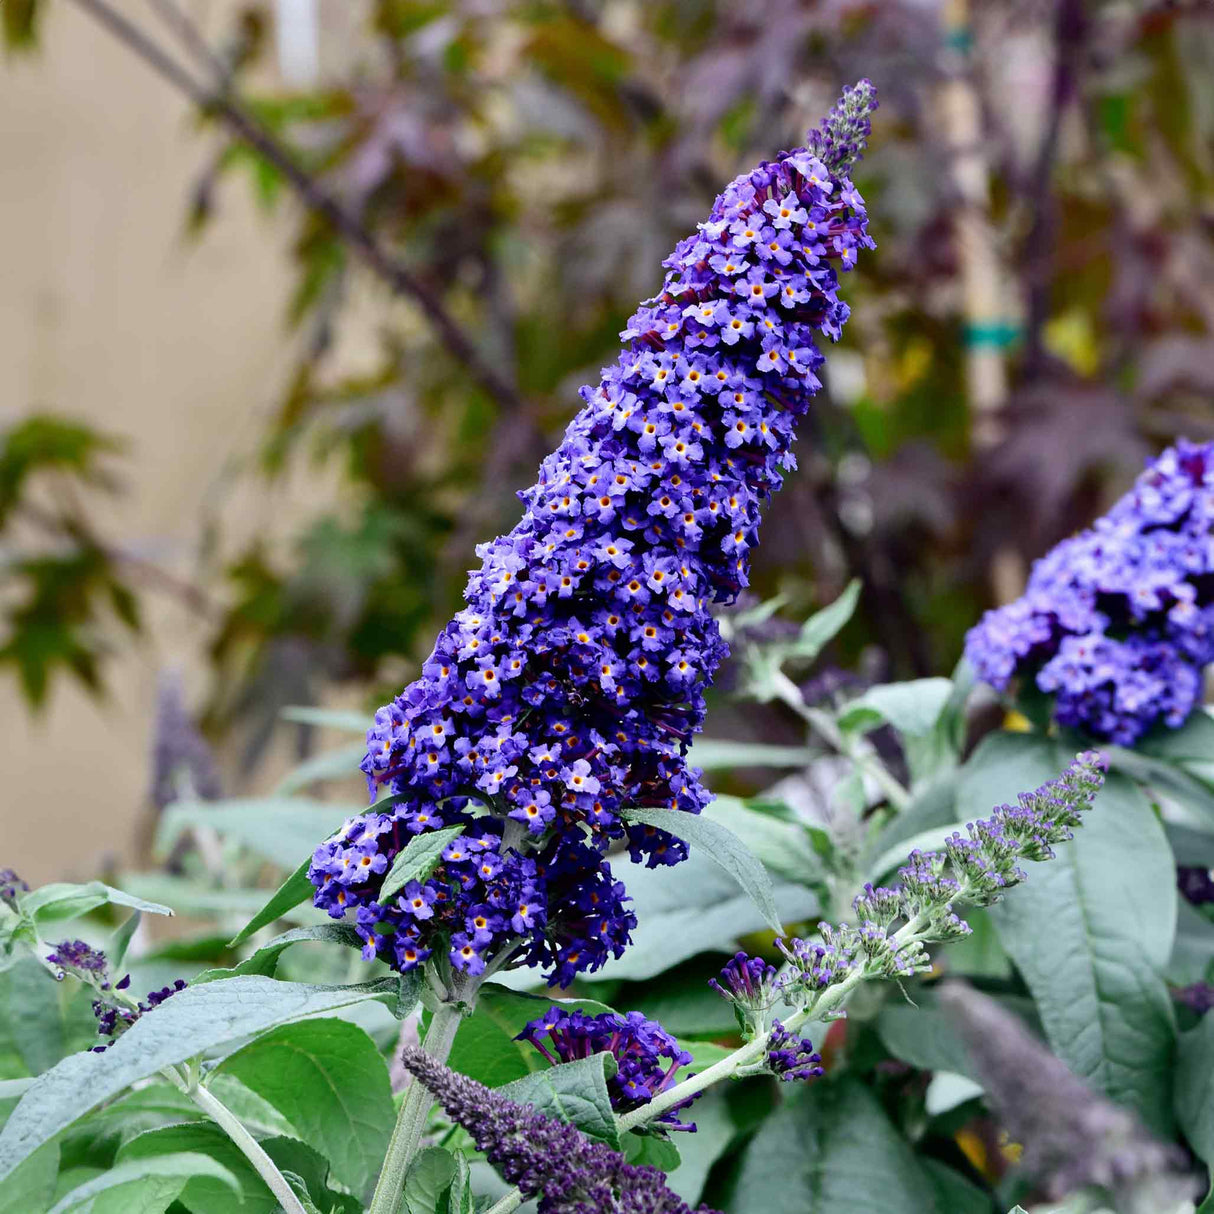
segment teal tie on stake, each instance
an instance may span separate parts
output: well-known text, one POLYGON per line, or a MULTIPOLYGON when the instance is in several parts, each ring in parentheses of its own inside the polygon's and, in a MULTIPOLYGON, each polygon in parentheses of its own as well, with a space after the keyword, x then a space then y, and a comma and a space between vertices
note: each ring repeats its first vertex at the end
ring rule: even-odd
POLYGON ((1003 321, 966 323, 963 328, 962 339, 963 345, 968 349, 978 348, 1005 349, 1016 343, 1023 334, 1023 328, 1019 324, 1003 321))

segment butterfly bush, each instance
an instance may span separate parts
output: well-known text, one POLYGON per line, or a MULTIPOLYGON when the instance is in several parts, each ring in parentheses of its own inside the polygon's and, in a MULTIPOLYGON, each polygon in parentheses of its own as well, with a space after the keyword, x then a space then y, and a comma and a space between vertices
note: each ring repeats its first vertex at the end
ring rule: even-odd
MULTIPOLYGON (((611 1054, 617 1065, 617 1072, 608 1082, 609 1097, 616 1112, 625 1113, 639 1107, 673 1084, 676 1072, 693 1061, 692 1055, 679 1047, 677 1040, 658 1023, 635 1011, 624 1014, 610 1012, 593 1015, 552 1006, 544 1016, 528 1023, 517 1039, 530 1041, 553 1065, 605 1052, 611 1054)), ((690 1104, 689 1100, 663 1113, 655 1122, 668 1128, 694 1131, 696 1126, 683 1124, 675 1114, 690 1104)))
POLYGON ((477 549, 482 565, 467 582, 465 607, 442 631, 419 679, 377 714, 362 767, 380 804, 317 849, 310 870, 317 905, 338 918, 352 911, 367 953, 407 972, 439 950, 456 970, 474 974, 507 955, 549 969, 549 981, 563 985, 623 952, 636 921, 604 855, 614 840, 625 840, 632 860, 653 867, 681 862, 688 849, 672 832, 626 822, 629 806, 697 814, 710 798, 685 754, 705 715, 704 691, 728 651, 708 608, 731 603, 746 584, 762 506, 791 467, 795 424, 820 386, 818 335, 837 339, 848 316, 837 278, 869 246, 864 204, 845 172, 862 148, 875 98, 867 81, 848 91, 807 145, 735 179, 717 200, 709 218, 666 259, 664 287, 627 322, 624 349, 597 386, 581 389, 584 405, 522 499, 527 511, 514 530, 477 549), (464 828, 432 874, 398 896, 379 898, 385 874, 411 838, 445 827, 464 828))
POLYGON ((590 1141, 574 1126, 543 1115, 449 1069, 415 1046, 404 1050, 402 1063, 435 1097, 455 1123, 467 1131, 493 1167, 508 1182, 518 1186, 523 1198, 539 1198, 538 1214, 715 1214, 706 1205, 693 1210, 665 1186, 663 1174, 654 1167, 631 1165, 604 1143, 590 1141))
POLYGON ((1214 660, 1214 447, 1181 441, 1148 466, 1130 491, 1092 529, 1062 542, 1035 564, 1023 597, 986 615, 967 637, 966 654, 981 678, 1002 691, 1017 674, 1033 678, 1039 690, 1054 696, 1057 721, 1119 744, 1130 745, 1159 720, 1171 728, 1180 726, 1200 699, 1203 668, 1214 660))

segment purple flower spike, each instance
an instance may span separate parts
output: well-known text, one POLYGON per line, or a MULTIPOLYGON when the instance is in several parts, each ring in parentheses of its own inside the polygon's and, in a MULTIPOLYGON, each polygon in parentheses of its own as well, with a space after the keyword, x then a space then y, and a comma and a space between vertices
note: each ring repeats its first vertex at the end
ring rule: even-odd
POLYGON ((1016 675, 1034 680, 1040 690, 1053 696, 1056 720, 1126 747, 1159 721, 1171 729, 1181 726, 1200 699, 1203 668, 1214 660, 1214 442, 1201 445, 1181 440, 1147 467, 1133 487, 1092 529, 1062 542, 1035 564, 1023 597, 986 615, 967 637, 965 654, 981 678, 1002 691, 1016 675))
POLYGON ((310 870, 317 905, 338 919, 352 911, 368 951, 404 971, 426 950, 444 950, 457 968, 473 971, 497 958, 546 967, 550 981, 562 985, 624 953, 635 920, 604 856, 613 841, 626 841, 632 861, 655 867, 679 863, 688 853, 677 831, 626 822, 629 807, 697 814, 711 797, 685 756, 705 716, 705 690, 727 652, 709 608, 732 603, 746 585, 763 506, 792 467, 795 426, 820 386, 818 338, 838 339, 850 309, 839 298, 839 275, 854 266, 857 250, 872 247, 864 205, 844 171, 862 148, 874 94, 864 81, 846 94, 809 146, 761 164, 726 187, 707 220, 666 259, 663 286, 629 319, 620 356, 582 396, 584 405, 522 499, 526 514, 511 532, 482 546, 465 592, 466 607, 443 629, 419 679, 377 713, 363 766, 373 798, 390 793, 392 808, 359 816, 316 851, 310 870), (443 827, 464 826, 465 835, 423 884, 433 892, 432 914, 422 922, 401 898, 380 898, 384 876, 411 836, 443 827), (495 929, 454 946, 473 906, 493 907, 495 929), (485 846, 473 853, 473 830, 485 846))

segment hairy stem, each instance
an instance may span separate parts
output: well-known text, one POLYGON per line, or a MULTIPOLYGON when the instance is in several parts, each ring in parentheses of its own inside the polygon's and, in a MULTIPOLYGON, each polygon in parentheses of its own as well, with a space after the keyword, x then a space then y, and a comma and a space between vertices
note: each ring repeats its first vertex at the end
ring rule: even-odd
POLYGON ((795 683, 781 672, 776 672, 775 679, 780 698, 799 715, 835 750, 849 759, 863 772, 872 776, 892 806, 900 812, 908 807, 912 799, 909 792, 876 756, 867 752, 862 742, 845 734, 829 714, 806 705, 795 683))
MULTIPOLYGON (((404 1095, 368 1214, 399 1214, 407 1171, 417 1151, 434 1099, 423 1084, 414 1079, 404 1095)), ((432 1057, 443 1063, 448 1057, 463 1013, 458 1005, 442 1002, 434 1013, 422 1047, 432 1057)))
POLYGON ((174 1068, 166 1068, 164 1074, 181 1090, 212 1120, 222 1128, 229 1138, 263 1179, 286 1214, 306 1214, 304 1207, 274 1162, 240 1120, 207 1089, 194 1082, 186 1082, 174 1068))
POLYGON ((484 1214, 511 1214, 523 1203, 523 1197, 519 1189, 515 1188, 501 1198, 488 1209, 484 1214))

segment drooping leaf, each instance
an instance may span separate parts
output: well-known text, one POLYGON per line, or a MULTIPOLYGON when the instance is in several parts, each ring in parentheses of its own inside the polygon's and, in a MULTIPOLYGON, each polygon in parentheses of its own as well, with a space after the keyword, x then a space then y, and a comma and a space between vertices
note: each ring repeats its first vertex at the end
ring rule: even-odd
POLYGON ((91 1011, 91 997, 86 988, 74 980, 59 983, 33 955, 19 957, 0 973, 0 1078, 17 1078, 37 1075, 50 1068, 67 1054, 96 1042, 96 1021, 91 1011))
POLYGON ((702 816, 723 826, 745 844, 769 871, 787 880, 813 886, 821 882, 826 874, 826 867, 821 856, 812 843, 805 826, 750 807, 745 801, 735 797, 718 795, 702 812, 702 816))
POLYGON ((904 735, 919 736, 932 731, 954 691, 951 679, 936 677, 873 686, 862 695, 849 703, 839 719, 841 728, 852 730, 865 730, 887 722, 904 735))
POLYGON ((232 968, 207 970, 191 979, 191 985, 196 986, 209 982, 238 975, 256 974, 273 977, 283 952, 294 944, 308 942, 326 942, 354 948, 361 948, 363 943, 352 925, 341 921, 316 926, 292 929, 270 941, 232 968))
POLYGON ((236 948, 264 927, 272 923, 303 902, 311 899, 315 891, 308 877, 310 858, 303 861, 283 882, 247 924, 228 943, 228 948, 236 948))
POLYGON ((359 1193, 373 1183, 385 1153, 395 1118, 386 1063, 370 1037, 361 1028, 344 1020, 325 1018, 285 1025, 261 1036, 222 1061, 216 1072, 232 1075, 282 1113, 302 1139, 330 1161, 336 1178, 359 1193))
POLYGON ((77 918, 107 904, 129 907, 142 912, 170 916, 174 913, 170 907, 135 896, 96 880, 85 884, 55 883, 42 886, 20 898, 21 911, 40 924, 77 918))
MULTIPOLYGON (((766 920, 750 897, 740 893, 734 880, 705 855, 705 848, 695 848, 685 863, 656 870, 634 867, 627 869, 627 886, 639 924, 632 932, 633 942, 620 960, 612 960, 601 970, 583 975, 582 981, 591 982, 603 979, 645 979, 660 973, 701 952, 734 952, 740 937, 766 928, 766 920)), ((818 914, 820 904, 816 894, 802 886, 779 881, 773 891, 778 917, 789 926, 818 914)))
POLYGON ((372 998, 395 998, 398 984, 390 980, 340 987, 281 982, 252 974, 187 988, 138 1021, 105 1052, 72 1054, 43 1075, 27 1090, 0 1135, 0 1181, 31 1152, 91 1109, 116 1095, 132 1083, 217 1046, 305 1016, 336 1010, 372 998))
POLYGON ((573 1124, 590 1138, 601 1141, 618 1150, 620 1141, 607 1087, 608 1074, 614 1074, 615 1062, 610 1054, 600 1053, 550 1068, 515 1081, 498 1089, 500 1094, 517 1103, 531 1105, 544 1115, 573 1124))
POLYGON ((740 838, 720 823, 706 816, 654 809, 633 807, 625 810, 623 816, 630 822, 645 824, 667 831, 697 847, 732 878, 757 906, 768 926, 778 934, 783 934, 770 877, 763 865, 740 838))

